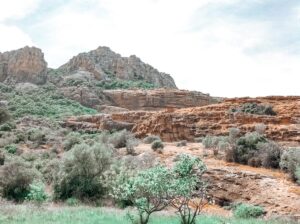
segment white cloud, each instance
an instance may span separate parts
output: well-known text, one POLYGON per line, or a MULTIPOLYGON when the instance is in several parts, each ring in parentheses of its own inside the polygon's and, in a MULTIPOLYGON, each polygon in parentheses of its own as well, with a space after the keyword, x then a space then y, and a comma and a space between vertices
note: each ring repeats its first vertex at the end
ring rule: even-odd
MULTIPOLYGON (((254 54, 253 49, 266 43, 266 39, 270 36, 269 29, 270 24, 262 21, 243 20, 241 23, 208 14, 205 18, 196 18, 195 14, 211 4, 241 4, 239 0, 142 0, 84 0, 86 1, 74 0, 62 4, 38 21, 29 25, 30 37, 20 31, 19 36, 9 31, 4 41, 0 41, 8 44, 9 48, 24 42, 32 43, 31 38, 45 53, 46 59, 51 67, 56 67, 64 63, 73 56, 81 52, 92 50, 99 46, 108 46, 113 50, 125 56, 134 54, 160 70, 171 74, 180 88, 202 91, 218 96, 295 95, 300 95, 299 82, 300 65, 298 61, 298 56, 279 51, 262 52, 254 54), (194 24, 198 23, 202 19, 203 25, 199 30, 192 30, 194 24), (18 36, 19 42, 9 40, 9 36, 18 36)), ((29 13, 33 6, 20 11, 25 13, 18 13, 17 18, 29 13)), ((0 43, 0 50, 7 44, 0 43)))
POLYGON ((5 20, 7 19, 11 19, 13 20, 22 18, 33 11, 37 8, 40 1, 41 0, 8 0, 10 1, 4 0, 0 0, 0 6, 1 4, 0 11, 0 22, 5 20))
POLYGON ((13 26, 7 26, 0 24, 0 51, 8 51, 13 49, 17 49, 26 46, 26 45, 31 46, 33 45, 33 43, 30 37, 31 36, 29 36, 17 27, 13 26))

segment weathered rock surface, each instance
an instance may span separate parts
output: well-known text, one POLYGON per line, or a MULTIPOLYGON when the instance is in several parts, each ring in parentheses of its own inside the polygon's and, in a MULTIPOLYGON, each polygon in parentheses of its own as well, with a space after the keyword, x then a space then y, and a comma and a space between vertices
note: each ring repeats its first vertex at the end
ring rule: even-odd
POLYGON ((58 68, 68 74, 75 73, 82 70, 92 73, 97 80, 104 80, 109 78, 114 77, 125 80, 144 80, 150 83, 154 83, 157 87, 176 88, 175 82, 171 76, 167 74, 160 72, 151 66, 142 62, 137 56, 124 57, 112 51, 107 47, 100 47, 95 50, 91 51, 87 53, 81 53, 73 58, 67 63, 58 68))
POLYGON ((105 105, 108 106, 112 106, 122 108, 129 110, 139 110, 156 111, 166 109, 174 109, 207 105, 208 105, 213 103, 217 101, 212 97, 207 94, 204 94, 200 92, 174 89, 169 89, 137 90, 94 90, 91 88, 83 86, 76 87, 61 87, 60 90, 64 96, 77 101, 86 106, 95 108, 103 113, 105 112, 101 110, 101 106, 105 105))
POLYGON ((176 141, 185 139, 192 141, 195 137, 206 136, 207 134, 218 135, 224 135, 228 133, 228 128, 235 127, 240 128, 242 132, 253 131, 255 127, 258 123, 263 123, 267 126, 266 133, 269 138, 279 141, 286 141, 300 143, 300 97, 294 97, 273 97, 251 98, 242 98, 228 99, 223 102, 206 106, 173 110, 175 109, 153 112, 129 112, 117 113, 110 115, 110 119, 120 122, 127 122, 135 124, 132 130, 139 137, 143 137, 149 134, 159 135, 165 141, 176 141), (242 113, 232 114, 228 112, 231 107, 241 105, 247 102, 254 102, 272 105, 277 114, 276 116, 258 115, 242 113))
POLYGON ((0 53, 0 80, 1 82, 5 81, 9 83, 14 83, 27 82, 35 84, 45 84, 47 77, 47 64, 45 60, 44 61, 44 56, 41 50, 37 48, 33 47, 25 47, 18 50, 11 51, 0 53))
POLYGON ((103 93, 106 97, 112 101, 114 105, 132 110, 154 110, 173 109, 200 106, 212 104, 214 102, 216 102, 213 97, 209 96, 208 94, 204 94, 200 92, 192 91, 181 90, 171 89, 156 89, 154 90, 104 90, 103 93))

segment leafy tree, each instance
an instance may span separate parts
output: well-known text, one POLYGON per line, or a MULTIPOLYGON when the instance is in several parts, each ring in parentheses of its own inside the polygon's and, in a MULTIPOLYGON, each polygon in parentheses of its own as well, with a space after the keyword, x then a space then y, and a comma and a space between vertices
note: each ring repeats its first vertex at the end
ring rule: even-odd
POLYGON ((172 196, 171 205, 176 209, 180 216, 181 222, 183 224, 196 224, 196 218, 201 212, 205 205, 209 203, 206 189, 207 185, 201 176, 206 172, 206 167, 202 160, 196 157, 184 154, 179 157, 179 158, 174 167, 172 173, 173 173, 172 184, 172 196))
POLYGON ((147 224, 152 213, 163 210, 167 205, 168 207, 171 192, 170 183, 172 179, 172 174, 170 170, 163 166, 157 166, 147 170, 139 172, 135 177, 132 177, 126 180, 120 185, 114 188, 114 197, 118 199, 126 200, 130 200, 137 209, 138 211, 138 224, 147 224))

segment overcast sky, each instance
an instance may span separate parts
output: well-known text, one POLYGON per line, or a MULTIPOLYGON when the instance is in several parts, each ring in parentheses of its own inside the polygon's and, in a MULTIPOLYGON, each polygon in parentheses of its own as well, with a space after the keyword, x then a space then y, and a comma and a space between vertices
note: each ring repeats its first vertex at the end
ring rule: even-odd
POLYGON ((89 51, 101 46, 108 46, 114 51, 124 56, 137 55, 145 62, 164 72, 171 74, 179 88, 201 91, 216 96, 228 96, 300 95, 300 0, 294 0, 50 0, 0 0, 0 52, 16 49, 27 45, 41 48, 50 67, 57 67, 65 63, 73 56, 81 52, 89 51))

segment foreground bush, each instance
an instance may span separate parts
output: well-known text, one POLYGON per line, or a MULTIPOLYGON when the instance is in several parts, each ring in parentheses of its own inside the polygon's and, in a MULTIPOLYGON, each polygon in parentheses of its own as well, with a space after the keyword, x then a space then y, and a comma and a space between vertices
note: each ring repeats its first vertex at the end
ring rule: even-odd
POLYGON ((238 218, 242 218, 246 219, 253 218, 257 218, 263 215, 264 213, 264 209, 262 207, 258 206, 251 205, 245 204, 239 204, 234 210, 234 216, 238 218))
POLYGON ((285 171, 289 173, 293 181, 299 181, 300 179, 299 172, 298 174, 297 169, 300 165, 300 148, 291 148, 285 151, 284 151, 281 157, 280 164, 280 168, 285 171))
POLYGON ((29 188, 29 192, 26 198, 27 200, 35 202, 38 205, 40 205, 47 200, 48 197, 46 193, 45 192, 45 187, 43 183, 39 182, 37 183, 30 184, 29 188))
POLYGON ((55 181, 54 190, 54 195, 56 199, 65 199, 73 197, 81 199, 89 198, 90 199, 98 198, 102 196, 106 193, 105 178, 105 173, 109 168, 112 162, 112 149, 108 146, 104 144, 95 144, 91 146, 84 143, 82 144, 76 145, 66 154, 60 169, 58 176, 55 181))
POLYGON ((32 182, 34 178, 35 174, 24 162, 18 161, 14 161, 12 162, 4 165, 0 167, 0 189, 2 197, 6 198, 10 200, 20 201, 24 200, 30 191, 30 185, 32 182))

